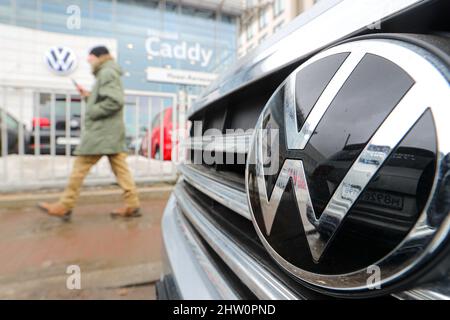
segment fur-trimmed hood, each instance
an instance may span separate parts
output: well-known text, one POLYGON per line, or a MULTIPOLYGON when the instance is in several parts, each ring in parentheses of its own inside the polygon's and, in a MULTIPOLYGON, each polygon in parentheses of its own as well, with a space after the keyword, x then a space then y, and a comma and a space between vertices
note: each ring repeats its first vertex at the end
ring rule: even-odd
POLYGON ((107 54, 108 55, 103 55, 99 57, 97 61, 93 67, 93 73, 96 77, 101 68, 108 67, 112 69, 117 72, 120 77, 123 73, 123 72, 120 66, 115 62, 113 57, 111 55, 107 54))

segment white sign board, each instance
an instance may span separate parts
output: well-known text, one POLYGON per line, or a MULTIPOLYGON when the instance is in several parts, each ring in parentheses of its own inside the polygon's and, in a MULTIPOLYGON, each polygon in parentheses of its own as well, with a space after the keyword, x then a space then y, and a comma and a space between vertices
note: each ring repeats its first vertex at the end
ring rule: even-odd
MULTIPOLYGON (((113 56, 117 56, 117 40, 110 38, 102 38, 50 32, 33 29, 0 24, 0 42, 1 46, 0 55, 0 85, 29 88, 38 87, 41 89, 58 90, 75 90, 70 78, 72 78, 85 87, 90 88, 94 81, 90 66, 86 60, 90 49, 95 46, 99 45, 103 45, 107 46, 113 56), (71 56, 78 60, 77 67, 70 75, 70 77, 57 74, 50 69, 46 57, 50 50, 56 47, 63 47, 70 48, 72 53, 71 56)), ((65 59, 67 55, 63 54, 60 58, 65 59)), ((56 64, 62 63, 58 60, 56 64)))
POLYGON ((207 86, 218 77, 216 74, 201 72, 175 69, 161 68, 150 67, 146 69, 147 73, 147 80, 154 82, 162 82, 176 84, 194 85, 203 86, 207 86))

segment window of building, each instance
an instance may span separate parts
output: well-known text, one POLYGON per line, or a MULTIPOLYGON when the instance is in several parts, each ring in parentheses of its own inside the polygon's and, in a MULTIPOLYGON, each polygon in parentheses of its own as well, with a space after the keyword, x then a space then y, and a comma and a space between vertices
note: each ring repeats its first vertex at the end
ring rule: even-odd
MULTIPOLYGON (((35 116, 39 115, 40 118, 44 118, 51 119, 52 116, 51 111, 51 95, 47 93, 39 93, 39 106, 34 107, 34 114, 35 116)), ((66 115, 67 102, 65 94, 55 94, 55 106, 54 115, 56 120, 61 119, 65 119, 66 115)), ((71 118, 81 118, 81 100, 80 96, 76 95, 71 95, 69 100, 70 104, 70 109, 69 113, 71 118)), ((56 129, 58 129, 58 124, 56 124, 56 129)))
POLYGON ((235 19, 233 16, 222 13, 221 13, 220 17, 222 22, 233 23, 234 23, 235 19))
POLYGON ((267 8, 264 8, 259 11, 259 29, 262 29, 267 26, 268 21, 267 12, 267 8))
POLYGON ((248 40, 252 39, 254 34, 253 31, 253 23, 252 25, 251 23, 246 26, 246 34, 247 40, 248 40))
POLYGON ((284 24, 284 21, 279 22, 277 25, 275 25, 273 29, 273 33, 275 33, 281 29, 284 24))
POLYGON ((274 17, 276 17, 280 15, 284 11, 285 7, 285 0, 275 0, 273 4, 273 11, 274 17))
POLYGON ((265 41, 268 36, 268 34, 266 33, 262 35, 259 39, 259 44, 260 44, 265 41))
POLYGON ((6 115, 6 120, 7 128, 10 130, 18 130, 19 125, 17 121, 10 116, 8 115, 6 115))
POLYGON ((244 33, 241 33, 238 38, 238 46, 240 47, 244 45, 245 41, 245 37, 244 33))

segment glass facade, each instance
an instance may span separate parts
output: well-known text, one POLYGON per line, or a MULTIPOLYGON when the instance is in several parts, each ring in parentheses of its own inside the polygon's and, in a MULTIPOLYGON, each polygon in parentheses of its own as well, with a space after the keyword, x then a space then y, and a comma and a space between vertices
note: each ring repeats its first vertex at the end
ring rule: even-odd
POLYGON ((197 95, 203 90, 201 86, 151 82, 147 81, 146 69, 152 67, 211 73, 219 73, 236 59, 236 18, 215 11, 183 6, 164 1, 122 0, 105 1, 101 0, 0 0, 0 23, 7 24, 53 32, 89 36, 116 38, 118 45, 118 60, 125 72, 124 81, 125 89, 142 91, 176 93, 183 89, 188 95, 197 95), (68 20, 72 15, 81 16, 79 27, 68 27, 68 20))
MULTIPOLYGON (((174 107, 174 97, 183 92, 188 102, 200 94, 204 87, 198 84, 163 81, 157 76, 150 82, 147 73, 148 67, 172 72, 181 70, 184 75, 194 72, 192 78, 196 77, 199 72, 207 75, 220 73, 235 60, 236 52, 237 23, 236 18, 221 12, 185 6, 167 1, 143 0, 0 0, 0 24, 10 25, 61 34, 116 39, 118 60, 124 71, 123 81, 127 93, 124 117, 127 133, 127 139, 130 145, 144 136, 146 131, 152 132, 152 124, 156 122, 164 110, 174 107)), ((44 115, 50 111, 50 103, 48 99, 33 107, 34 117, 40 114, 44 115)), ((186 120, 179 104, 173 120, 180 123, 186 120)), ((62 99, 58 111, 65 112, 65 100, 62 99)), ((74 104, 73 109, 80 118, 81 111, 74 104)), ((50 96, 46 91, 38 94, 45 96, 50 96)), ((71 102, 76 101, 80 97, 73 96, 71 102)), ((14 56, 9 60, 14 64, 14 56)))

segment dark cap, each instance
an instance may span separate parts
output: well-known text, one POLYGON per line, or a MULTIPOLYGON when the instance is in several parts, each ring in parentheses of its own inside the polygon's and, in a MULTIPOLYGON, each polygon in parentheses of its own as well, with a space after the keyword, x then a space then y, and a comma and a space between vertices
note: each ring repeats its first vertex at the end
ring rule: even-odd
POLYGON ((109 54, 109 50, 104 46, 99 46, 92 48, 89 54, 91 54, 97 57, 101 57, 100 56, 109 54))

